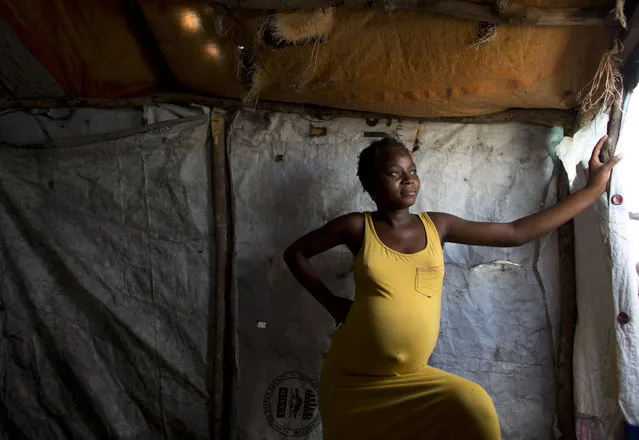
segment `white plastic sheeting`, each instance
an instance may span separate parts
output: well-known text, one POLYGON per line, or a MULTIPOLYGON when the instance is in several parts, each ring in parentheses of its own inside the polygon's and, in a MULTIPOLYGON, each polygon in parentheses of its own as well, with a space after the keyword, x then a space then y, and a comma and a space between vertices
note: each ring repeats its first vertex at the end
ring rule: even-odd
POLYGON ((157 105, 148 105, 143 108, 143 116, 146 124, 153 124, 159 122, 192 117, 202 114, 209 114, 209 108, 197 105, 186 106, 171 104, 161 104, 157 105))
POLYGON ((18 149, 0 146, 0 321, 3 330, 0 339, 0 437, 15 439, 117 438, 121 439, 208 438, 206 370, 208 307, 212 289, 212 251, 208 146, 208 117, 153 125, 145 129, 133 128, 142 118, 138 110, 134 119, 124 116, 128 131, 71 140, 50 140, 44 149, 18 149))
POLYGON ((82 136, 94 136, 105 135, 119 131, 141 128, 144 124, 141 110, 135 109, 120 109, 63 108, 59 109, 40 109, 28 111, 9 111, 0 117, 0 142, 15 145, 25 145, 42 143, 82 136))
MULTIPOLYGON (((577 304, 578 318, 575 332, 573 366, 577 436, 579 440, 617 439, 622 422, 617 401, 618 392, 616 372, 615 324, 609 252, 606 248, 601 225, 605 223, 605 201, 600 200, 574 219, 577 304)), ((572 138, 564 138, 556 150, 564 163, 573 188, 577 189, 585 185, 587 178, 586 170, 593 147, 599 138, 606 133, 606 117, 599 116, 589 128, 581 131, 572 138)))
MULTIPOLYGON (((346 119, 314 120, 295 115, 243 111, 233 122, 229 137, 235 212, 239 317, 240 369, 238 395, 239 418, 233 432, 240 440, 281 439, 283 435, 320 440, 321 428, 317 426, 316 381, 334 329, 332 319, 295 281, 282 262, 282 250, 297 237, 339 215, 350 211, 373 210, 374 206, 360 186, 355 173, 357 154, 375 138, 365 137, 364 132, 386 132, 404 141, 410 148, 419 147, 414 155, 422 182, 422 190, 415 211, 445 211, 471 219, 490 221, 509 221, 532 213, 554 201, 553 162, 548 152, 558 139, 553 129, 515 124, 487 125, 429 124, 346 119), (310 137, 311 127, 326 127, 326 136, 310 137)), ((554 233, 536 242, 513 250, 449 245, 445 247, 446 269, 440 339, 430 363, 482 384, 495 401, 505 439, 546 439, 554 437, 555 401, 554 358, 559 315, 558 304, 559 275, 557 239, 554 233), (532 269, 537 244, 539 248, 538 279, 532 269)), ((351 257, 346 249, 337 249, 312 260, 315 268, 335 293, 352 298, 351 257)))
POLYGON ((617 148, 617 152, 625 156, 613 174, 610 190, 614 202, 608 206, 608 216, 610 224, 610 243, 612 259, 612 276, 614 299, 614 309, 617 320, 616 334, 617 352, 617 362, 619 381, 619 405, 625 421, 635 426, 639 426, 639 243, 639 175, 636 171, 639 167, 639 150, 638 146, 639 130, 637 123, 639 119, 639 90, 635 89, 625 114, 626 122, 623 126, 617 148))
MULTIPOLYGON (((636 171, 639 164, 639 155, 636 147, 638 131, 635 121, 639 120, 639 104, 637 96, 632 97, 626 113, 616 152, 626 155, 613 173, 609 195, 622 195, 620 205, 609 203, 605 194, 597 203, 575 218, 578 321, 575 336, 574 359, 575 403, 577 414, 577 432, 579 440, 610 440, 619 438, 623 421, 639 426, 639 327, 636 322, 639 317, 638 277, 639 251, 639 223, 635 214, 639 209, 639 176, 636 171)), ((587 177, 585 171, 593 146, 606 132, 607 117, 599 116, 593 123, 576 134, 573 139, 565 138, 556 150, 565 164, 575 190, 582 187, 587 177)))

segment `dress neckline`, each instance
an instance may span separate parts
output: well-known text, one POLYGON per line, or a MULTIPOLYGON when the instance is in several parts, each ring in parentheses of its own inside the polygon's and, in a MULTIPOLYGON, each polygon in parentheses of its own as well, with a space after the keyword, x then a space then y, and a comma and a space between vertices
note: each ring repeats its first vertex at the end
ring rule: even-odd
POLYGON ((378 243, 383 247, 389 251, 398 255, 405 257, 412 257, 420 254, 424 252, 428 249, 431 240, 429 239, 428 232, 424 219, 422 218, 422 214, 417 214, 423 227, 426 239, 426 244, 424 248, 416 252, 410 253, 403 253, 393 249, 382 241, 378 234, 377 234, 371 212, 367 212, 366 214, 370 223, 370 228, 373 235, 378 243))

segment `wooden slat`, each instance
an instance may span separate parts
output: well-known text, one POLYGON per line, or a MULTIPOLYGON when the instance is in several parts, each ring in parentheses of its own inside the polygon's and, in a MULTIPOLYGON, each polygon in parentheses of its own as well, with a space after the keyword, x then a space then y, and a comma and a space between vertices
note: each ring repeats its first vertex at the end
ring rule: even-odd
POLYGON ((225 404, 228 395, 231 391, 225 379, 226 375, 226 349, 228 314, 227 298, 231 283, 230 274, 229 256, 232 252, 230 245, 230 210, 227 181, 229 181, 227 172, 225 142, 225 110, 214 108, 211 113, 210 125, 211 133, 211 176, 215 246, 215 277, 209 309, 209 364, 211 368, 209 375, 209 392, 211 403, 210 407, 211 413, 209 418, 210 428, 210 438, 215 439, 222 439, 227 438, 228 430, 228 409, 225 404))
MULTIPOLYGON (((558 331, 558 346, 556 362, 557 382, 556 394, 559 428, 562 440, 575 440, 574 404, 573 361, 574 341, 577 317, 575 257, 574 238, 574 224, 572 220, 558 229, 559 258, 560 290, 559 294, 560 304, 560 319, 558 331)), ((563 165, 559 164, 557 187, 557 201, 563 201, 570 196, 569 180, 563 165)))
MULTIPOLYGON (((488 4, 478 4, 461 0, 445 0, 433 1, 411 0, 399 0, 391 2, 393 9, 404 9, 438 13, 469 20, 490 22, 500 24, 550 26, 614 26, 618 24, 611 13, 609 8, 538 8, 506 0, 499 0, 494 5, 488 4)), ((388 2, 381 0, 347 0, 343 1, 327 0, 213 0, 213 2, 230 8, 247 9, 281 10, 319 8, 335 6, 351 8, 365 8, 388 9, 388 2)))
POLYGON ((168 103, 188 105, 192 103, 212 107, 227 108, 254 108, 279 112, 309 114, 321 118, 343 117, 364 118, 395 118, 418 121, 485 124, 490 123, 520 122, 548 126, 559 126, 570 130, 575 122, 576 114, 575 110, 547 109, 511 109, 501 112, 491 114, 475 116, 425 117, 413 117, 338 109, 313 105, 284 103, 267 101, 259 101, 255 107, 247 107, 238 100, 188 94, 173 93, 126 99, 102 99, 86 98, 64 99, 10 100, 0 100, 0 109, 64 108, 69 107, 119 108, 134 107, 140 107, 146 105, 168 103))
POLYGON ((620 84, 621 90, 617 96, 611 107, 610 114, 607 126, 607 131, 608 139, 601 150, 600 159, 604 162, 609 161, 615 154, 616 146, 619 136, 621 127, 623 112, 624 89, 620 84))

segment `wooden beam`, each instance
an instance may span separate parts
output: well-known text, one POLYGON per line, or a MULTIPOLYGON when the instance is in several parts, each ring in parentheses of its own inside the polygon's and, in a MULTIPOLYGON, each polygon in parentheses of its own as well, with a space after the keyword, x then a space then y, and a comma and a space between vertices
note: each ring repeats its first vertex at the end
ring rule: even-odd
POLYGON ((483 4, 478 4, 457 0, 446 0, 414 8, 477 21, 486 21, 499 24, 549 26, 567 26, 584 25, 615 26, 615 22, 608 10, 579 8, 537 8, 509 1, 498 1, 495 6, 483 4))
MULTIPOLYGON (((560 289, 559 295, 560 307, 560 317, 558 333, 558 342, 556 363, 557 379, 557 388, 556 393, 559 429, 563 440, 575 440, 574 403, 573 361, 574 341, 577 317, 576 284, 576 279, 574 237, 574 224, 572 220, 558 228, 560 289)), ((559 202, 567 199, 570 195, 570 183, 565 169, 562 164, 558 164, 557 197, 559 202)))
POLYGON ((211 186, 213 206, 215 273, 212 292, 209 302, 209 323, 208 336, 209 364, 212 370, 207 373, 210 404, 209 430, 211 439, 227 439, 230 427, 228 416, 230 409, 225 403, 233 386, 225 379, 228 375, 227 344, 229 319, 227 299, 232 281, 230 277, 230 256, 233 251, 230 245, 230 209, 225 140, 225 111, 216 107, 211 113, 210 121, 211 141, 211 186))
POLYGON ((147 63, 150 67, 156 78, 159 84, 159 88, 165 90, 174 91, 178 90, 178 82, 159 47, 156 39, 148 25, 142 9, 136 0, 121 0, 125 18, 132 34, 136 39, 141 48, 147 63))
POLYGON ((559 126, 570 130, 574 125, 576 117, 576 111, 571 109, 566 110, 556 109, 511 109, 496 113, 484 115, 472 116, 423 117, 386 114, 348 110, 305 104, 299 104, 265 101, 259 101, 256 106, 246 106, 239 100, 189 94, 173 93, 126 99, 100 99, 94 98, 19 100, 0 100, 0 110, 6 109, 69 108, 78 107, 115 108, 141 107, 147 105, 169 103, 185 105, 195 104, 212 107, 232 109, 241 108, 255 108, 263 110, 290 113, 308 114, 318 118, 348 117, 353 118, 392 118, 422 122, 439 122, 484 124, 512 122, 520 122, 539 125, 552 126, 559 126))
POLYGON ((622 89, 615 99, 612 105, 611 104, 610 114, 607 126, 607 131, 608 139, 605 143, 600 153, 600 158, 604 163, 609 161, 615 154, 616 146, 620 133, 623 113, 624 93, 623 86, 619 85, 622 89))
MULTIPOLYGON (((620 85, 621 89, 612 104, 610 109, 610 113, 607 125, 607 132, 608 138, 604 144, 599 155, 599 159, 605 164, 615 156, 616 146, 619 138, 623 116, 623 107, 625 102, 627 102, 628 95, 625 94, 623 85, 620 85)), ((606 191, 609 202, 610 200, 610 182, 609 180, 606 186, 606 191)))
POLYGON ((244 9, 283 10, 317 8, 324 8, 336 6, 350 8, 397 9, 416 10, 442 14, 464 19, 476 21, 483 21, 500 24, 548 26, 614 26, 618 25, 609 8, 541 8, 529 6, 509 0, 497 0, 495 4, 477 4, 469 1, 459 0, 437 0, 433 1, 415 0, 397 0, 393 1, 381 0, 281 0, 272 1, 268 0, 212 0, 212 2, 231 8, 244 9))

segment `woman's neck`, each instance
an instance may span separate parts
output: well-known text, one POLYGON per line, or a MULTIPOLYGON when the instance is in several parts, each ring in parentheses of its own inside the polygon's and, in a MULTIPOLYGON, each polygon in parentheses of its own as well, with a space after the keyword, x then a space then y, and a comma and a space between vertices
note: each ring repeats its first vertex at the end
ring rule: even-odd
POLYGON ((379 220, 383 221, 389 224, 394 227, 399 226, 405 225, 410 219, 411 215, 408 208, 401 209, 395 210, 387 210, 378 208, 376 215, 379 220))

